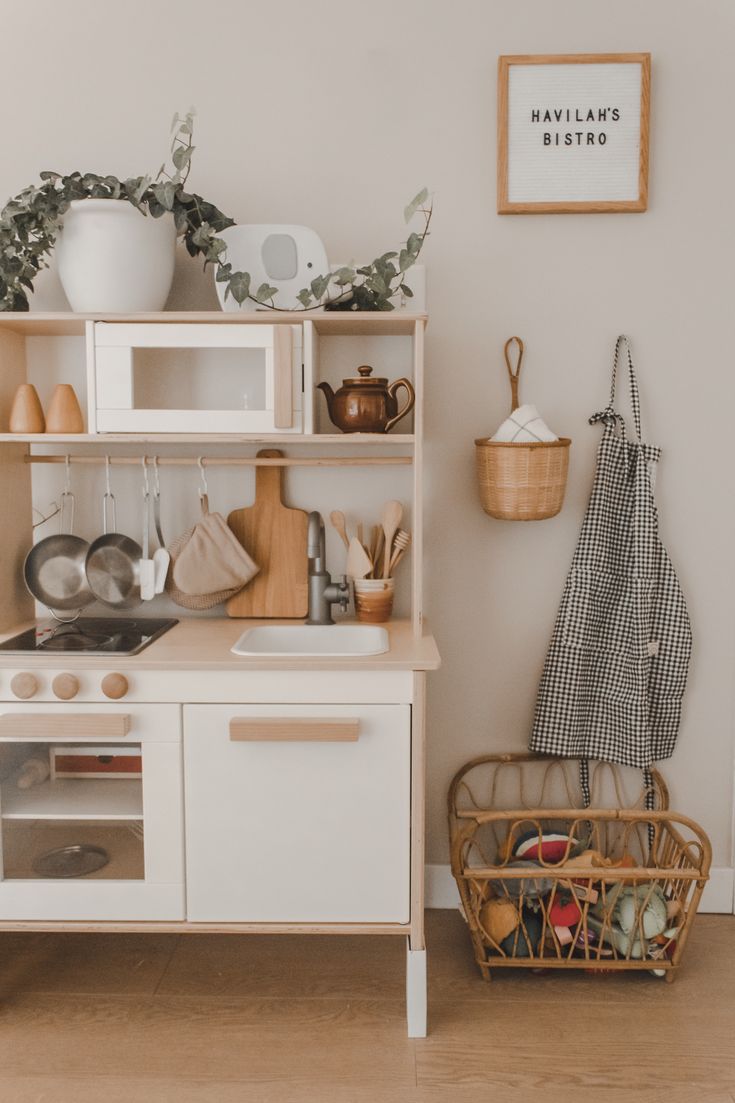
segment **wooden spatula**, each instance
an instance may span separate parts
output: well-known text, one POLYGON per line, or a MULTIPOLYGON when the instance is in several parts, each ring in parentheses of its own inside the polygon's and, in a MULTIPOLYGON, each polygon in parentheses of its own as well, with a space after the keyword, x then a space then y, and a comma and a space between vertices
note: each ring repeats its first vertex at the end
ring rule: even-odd
POLYGON ((348 576, 354 579, 364 579, 372 572, 373 565, 363 546, 357 538, 353 537, 350 541, 347 557, 346 571, 348 576))
POLYGON ((349 539, 347 535, 345 517, 343 511, 335 510, 330 513, 330 522, 341 538, 346 549, 349 549, 349 539))

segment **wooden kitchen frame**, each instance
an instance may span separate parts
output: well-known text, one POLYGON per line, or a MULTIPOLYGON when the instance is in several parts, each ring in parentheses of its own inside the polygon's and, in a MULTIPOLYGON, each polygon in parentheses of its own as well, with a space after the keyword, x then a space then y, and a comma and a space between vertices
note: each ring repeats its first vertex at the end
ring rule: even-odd
MULTIPOLYGON (((649 139, 651 78, 651 55, 647 53, 613 53, 609 54, 507 55, 498 58, 497 103, 497 209, 499 214, 605 213, 646 211, 648 202, 649 139), (597 67, 601 65, 640 67, 640 99, 636 118, 638 132, 636 193, 620 198, 598 194, 591 198, 536 196, 532 199, 514 197, 509 180, 512 169, 511 159, 522 154, 528 157, 528 150, 514 149, 510 136, 511 122, 509 115, 511 109, 510 82, 512 72, 521 68, 550 67, 573 67, 583 72, 584 66, 597 67)), ((541 125, 545 109, 550 111, 549 134, 551 147, 552 132, 557 145, 596 144, 601 132, 601 120, 597 116, 592 123, 586 124, 587 111, 605 112, 604 126, 613 127, 621 120, 612 121, 615 104, 591 102, 599 92, 593 85, 585 105, 562 106, 566 92, 560 76, 558 102, 536 104, 541 125)), ((550 187, 548 165, 544 169, 539 161, 537 176, 541 190, 550 187)), ((575 190, 585 165, 575 165, 572 171, 575 190)), ((527 145, 527 135, 518 145, 527 145)))
MULTIPOLYGON (((11 635, 34 619, 34 604, 23 589, 20 569, 32 539, 31 464, 61 461, 69 449, 74 463, 136 462, 126 444, 159 454, 161 463, 191 463, 182 446, 217 446, 217 463, 257 463, 255 453, 264 443, 307 446, 282 463, 332 467, 370 466, 377 478, 391 463, 412 464, 411 618, 390 623, 391 649, 384 655, 344 659, 240 659, 229 652, 244 625, 226 618, 188 618, 139 655, 125 658, 55 653, 5 658, 0 667, 0 746, 29 742, 119 743, 141 746, 145 872, 143 880, 54 882, 0 881, 0 930, 360 934, 404 937, 407 948, 407 1017, 410 1036, 426 1034, 426 951, 424 937, 424 829, 426 676, 440 661, 423 619, 422 512, 425 315, 397 314, 339 314, 291 315, 178 314, 113 318, 119 324, 303 326, 303 349, 315 382, 319 375, 319 343, 330 336, 408 336, 416 397, 412 432, 384 434, 296 433, 112 433, 0 435, 0 505, 8 522, 0 527, 0 558, 5 582, 0 593, 0 634, 11 635), (202 845, 232 847, 232 839, 253 838, 272 860, 264 865, 254 846, 246 854, 260 918, 249 917, 247 901, 230 876, 205 886, 196 856, 200 826, 212 835, 202 845), (279 793, 279 763, 293 762, 298 755, 307 779, 282 827, 259 823, 261 794, 279 793), (208 821, 205 810, 242 767, 254 804, 240 801, 229 830, 208 821), (313 851, 328 852, 333 842, 337 859, 323 888, 311 878, 313 851), (318 801, 319 816, 312 820, 308 778, 323 786, 333 772, 341 787, 318 801), (293 881, 302 888, 289 896, 287 860, 302 838, 314 843, 302 853, 293 881), (156 786, 168 786, 167 816, 160 816, 156 786), (116 673, 116 697, 110 700, 102 682, 116 673), (324 837, 330 814, 339 818, 324 837), (63 681, 64 699, 55 691, 63 681)), ((31 336, 84 336, 95 323, 112 319, 65 314, 30 314, 0 316, 0 409, 7 411, 16 385, 27 380, 26 340, 31 336)), ((3 822, 0 790, 0 839, 3 822)))

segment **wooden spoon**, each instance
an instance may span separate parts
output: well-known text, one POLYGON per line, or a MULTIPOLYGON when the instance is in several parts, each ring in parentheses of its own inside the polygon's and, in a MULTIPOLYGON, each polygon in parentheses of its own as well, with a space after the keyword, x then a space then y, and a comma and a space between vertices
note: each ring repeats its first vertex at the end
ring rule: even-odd
POLYGON ((390 577, 390 568, 391 550, 394 536, 400 525, 403 513, 403 508, 400 502, 391 499, 384 506, 382 518, 382 525, 385 536, 385 548, 383 572, 382 576, 385 580, 390 577))
POLYGON ((367 577, 373 569, 373 564, 361 543, 354 537, 349 540, 349 548, 347 556, 346 571, 347 575, 354 579, 363 579, 367 577))
POLYGON ((349 550, 350 542, 347 535, 345 517, 343 512, 337 510, 330 512, 330 521, 332 525, 341 537, 345 548, 349 550))

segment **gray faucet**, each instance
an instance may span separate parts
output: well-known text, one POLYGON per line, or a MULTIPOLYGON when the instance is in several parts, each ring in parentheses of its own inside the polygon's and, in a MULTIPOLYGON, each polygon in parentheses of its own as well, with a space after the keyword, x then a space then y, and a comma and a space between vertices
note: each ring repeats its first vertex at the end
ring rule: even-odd
POLYGON ((325 528, 323 519, 318 511, 312 511, 308 517, 308 615, 306 623, 312 625, 329 625, 335 623, 331 615, 331 605, 338 602, 346 613, 349 599, 349 587, 344 574, 339 583, 333 583, 326 567, 325 544, 325 528))

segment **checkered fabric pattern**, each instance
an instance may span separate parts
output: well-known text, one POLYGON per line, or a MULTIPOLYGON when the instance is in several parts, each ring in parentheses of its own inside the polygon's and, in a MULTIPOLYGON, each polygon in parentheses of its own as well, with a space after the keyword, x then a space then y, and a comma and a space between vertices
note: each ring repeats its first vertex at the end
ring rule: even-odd
POLYGON ((530 748, 536 752, 561 756, 600 759, 643 768, 672 755, 677 738, 692 643, 689 617, 676 575, 659 535, 657 511, 652 488, 652 477, 661 449, 642 443, 637 383, 627 338, 617 338, 609 407, 589 420, 604 422, 593 489, 563 593, 539 689, 530 748), (621 347, 626 346, 636 441, 627 440, 624 419, 614 409, 616 376, 621 347))

